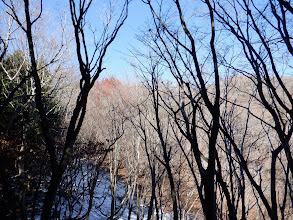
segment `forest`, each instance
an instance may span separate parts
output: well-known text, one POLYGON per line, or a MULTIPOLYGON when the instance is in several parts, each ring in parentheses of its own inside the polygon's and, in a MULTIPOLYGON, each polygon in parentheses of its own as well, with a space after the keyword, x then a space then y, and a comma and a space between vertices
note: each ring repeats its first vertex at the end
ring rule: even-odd
POLYGON ((70 219, 133 220, 250 219, 293 219, 293 123, 293 2, 289 0, 122 0, 70 0, 66 1, 18 0, 0 0, 0 219, 70 219), (149 13, 148 19, 136 34, 136 41, 125 56, 130 69, 128 80, 121 79, 115 72, 104 74, 107 68, 117 62, 111 55, 114 49, 119 50, 119 44, 115 44, 133 12, 130 7, 138 2, 149 13))

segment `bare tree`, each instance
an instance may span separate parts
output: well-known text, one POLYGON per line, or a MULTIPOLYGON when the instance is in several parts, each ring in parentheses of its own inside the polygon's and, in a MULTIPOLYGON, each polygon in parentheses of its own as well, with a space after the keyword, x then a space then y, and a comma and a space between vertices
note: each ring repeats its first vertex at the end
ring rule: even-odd
MULTIPOLYGON (((180 131, 190 143, 193 153, 200 175, 200 180, 196 177, 197 187, 204 212, 207 219, 216 219, 216 194, 215 189, 216 163, 218 155, 217 150, 217 139, 219 131, 220 93, 220 79, 218 65, 217 55, 215 47, 215 30, 214 13, 209 1, 205 1, 203 5, 207 6, 211 29, 209 54, 210 52, 211 56, 207 58, 211 61, 212 66, 210 75, 213 85, 207 86, 207 81, 205 77, 206 71, 201 66, 198 56, 196 40, 186 22, 184 12, 179 1, 174 2, 175 10, 171 13, 176 13, 177 23, 171 24, 167 23, 169 16, 164 14, 163 1, 154 7, 153 1, 147 1, 153 16, 153 21, 154 27, 150 29, 151 43, 145 41, 147 45, 151 47, 157 57, 156 61, 160 60, 166 68, 174 77, 186 99, 186 101, 172 93, 170 95, 176 104, 170 105, 164 98, 157 96, 163 102, 174 119, 180 131), (204 128, 202 130, 206 136, 207 151, 203 152, 200 147, 199 140, 199 131, 202 127, 198 123, 198 117, 201 117, 204 128), (207 154, 207 159, 204 163, 202 155, 207 154), (213 86, 213 95, 210 94, 213 86), (194 90, 199 90, 195 95, 194 90)), ((235 213, 230 205, 229 193, 226 197, 230 215, 235 217, 235 213)), ((220 186, 226 188, 225 183, 220 186)))
POLYGON ((174 77, 177 87, 171 89, 166 86, 158 92, 149 91, 156 97, 162 101, 164 107, 169 113, 180 132, 190 144, 193 155, 192 159, 186 155, 186 147, 181 145, 180 138, 177 138, 179 147, 182 149, 195 181, 206 219, 225 218, 236 219, 239 214, 244 220, 251 211, 251 206, 246 200, 253 198, 255 208, 253 212, 259 212, 264 218, 268 215, 272 219, 278 219, 278 208, 284 218, 285 208, 291 186, 288 176, 291 169, 292 157, 290 147, 290 142, 292 134, 292 94, 286 81, 286 75, 290 74, 291 46, 289 26, 292 15, 290 3, 282 1, 270 1, 263 3, 251 1, 204 1, 195 5, 178 1, 168 4, 163 1, 156 3, 152 1, 145 1, 153 14, 153 25, 148 30, 148 35, 140 40, 154 52, 150 58, 143 54, 143 59, 158 63, 161 72, 167 72, 174 77), (196 21, 209 22, 211 27, 210 32, 198 22, 193 23, 196 12, 190 12, 187 7, 203 8, 201 17, 196 21), (277 170, 281 171, 287 188, 283 191, 277 188, 278 179, 276 175, 277 170), (225 78, 224 72, 239 72, 246 77, 225 78), (288 57, 285 62, 278 62, 286 53, 288 57), (281 192, 284 196, 278 201, 277 192, 281 192), (255 110, 256 103, 260 103, 263 108, 255 110), (229 38, 233 44, 229 46, 225 40, 229 38), (166 98, 165 93, 169 94, 171 101, 166 98), (249 189, 253 191, 252 197, 248 193, 249 189), (241 120, 242 126, 234 123, 241 120), (271 157, 266 156, 266 152, 271 152, 271 157), (250 85, 245 78, 252 80, 250 85), (280 162, 285 155, 286 161, 280 162), (270 193, 265 190, 269 185, 270 193), (250 86, 246 90, 244 84, 250 86), (271 178, 266 178, 268 172, 271 178), (241 204, 241 214, 238 205, 241 204), (242 93, 242 97, 235 96, 242 93), (194 167, 193 160, 197 163, 194 167))
POLYGON ((32 28, 42 16, 43 2, 40 1, 39 12, 33 18, 30 9, 30 4, 28 0, 23 0, 24 16, 24 23, 20 18, 13 1, 2 1, 10 10, 9 12, 11 16, 18 24, 25 33, 29 50, 30 64, 30 73, 34 79, 35 89, 35 102, 40 115, 42 131, 44 136, 47 151, 49 155, 52 173, 50 182, 43 205, 42 214, 42 219, 50 219, 51 211, 55 198, 56 194, 64 173, 71 158, 71 151, 81 127, 86 111, 86 106, 89 92, 102 71, 103 71, 103 60, 106 54, 107 49, 116 37, 126 18, 128 13, 128 1, 125 1, 121 9, 121 12, 116 21, 113 21, 114 17, 111 11, 105 22, 104 31, 102 31, 99 39, 95 43, 93 53, 90 55, 88 51, 88 45, 86 39, 86 33, 84 27, 86 21, 85 18, 94 1, 82 1, 77 3, 72 0, 69 1, 70 10, 76 45, 76 52, 79 64, 81 77, 80 82, 80 92, 68 126, 62 154, 60 156, 56 154, 56 145, 52 137, 52 133, 43 102, 42 87, 40 77, 38 73, 39 69, 36 58, 34 41, 32 28), (110 24, 114 23, 113 30, 110 24))
MULTIPOLYGON (((290 25, 289 17, 293 17, 290 8, 290 3, 282 1, 268 1, 262 4, 252 1, 244 1, 234 2, 228 1, 224 3, 232 6, 231 11, 227 10, 225 5, 219 2, 215 2, 214 10, 218 17, 220 23, 235 37, 243 51, 242 55, 245 57, 247 64, 250 68, 244 71, 232 64, 229 67, 251 79, 256 88, 257 94, 249 94, 252 98, 261 104, 264 110, 264 116, 261 116, 255 112, 250 111, 251 117, 256 117, 259 121, 269 131, 268 138, 275 134, 278 138, 276 142, 270 141, 271 160, 270 165, 270 201, 264 194, 261 183, 257 184, 253 178, 250 171, 247 166, 247 161, 242 157, 240 149, 228 132, 221 129, 234 146, 234 150, 240 159, 241 165, 253 186, 258 193, 271 219, 278 219, 277 179, 276 172, 279 166, 277 162, 283 151, 286 156, 286 164, 292 176, 292 155, 290 145, 293 130, 292 123, 292 108, 293 104, 292 93, 285 81, 286 77, 287 71, 291 71, 289 63, 284 63, 279 62, 279 56, 288 55, 288 62, 292 59, 291 33, 288 29, 290 25), (286 69, 284 72, 282 66, 286 69)), ((281 211, 281 215, 284 219, 284 206, 282 207, 281 203, 286 204, 287 197, 285 192, 283 200, 279 205, 281 211)), ((286 169, 283 168, 284 176, 288 175, 286 169)), ((285 186, 291 185, 287 178, 285 186)))

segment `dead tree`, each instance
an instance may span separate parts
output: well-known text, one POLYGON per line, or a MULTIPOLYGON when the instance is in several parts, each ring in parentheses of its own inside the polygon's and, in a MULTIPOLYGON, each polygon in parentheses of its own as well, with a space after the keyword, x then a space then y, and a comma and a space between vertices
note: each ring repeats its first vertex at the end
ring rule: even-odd
POLYGON ((39 13, 33 18, 30 9, 30 4, 29 0, 23 0, 25 21, 22 22, 17 12, 13 1, 2 1, 10 10, 10 14, 25 33, 27 40, 29 50, 30 62, 30 73, 33 78, 35 86, 35 101, 41 120, 41 128, 44 136, 46 148, 49 155, 52 174, 43 205, 41 219, 51 219, 51 210, 54 203, 56 194, 63 175, 71 158, 71 151, 81 127, 86 113, 88 95, 95 82, 103 70, 103 63, 107 50, 116 37, 118 32, 126 20, 128 12, 128 0, 125 1, 123 5, 116 21, 113 21, 114 17, 111 13, 105 22, 104 30, 101 32, 99 40, 96 42, 92 53, 90 54, 84 28, 86 16, 94 1, 81 1, 77 2, 73 0, 69 0, 70 11, 76 45, 76 53, 79 65, 80 75, 80 91, 67 129, 65 141, 61 156, 56 154, 56 146, 52 137, 49 123, 43 101, 41 81, 38 73, 39 67, 36 59, 35 48, 33 37, 32 26, 37 24, 38 19, 42 16, 43 1, 39 1, 40 7, 39 13), (113 28, 110 25, 114 24, 113 28))

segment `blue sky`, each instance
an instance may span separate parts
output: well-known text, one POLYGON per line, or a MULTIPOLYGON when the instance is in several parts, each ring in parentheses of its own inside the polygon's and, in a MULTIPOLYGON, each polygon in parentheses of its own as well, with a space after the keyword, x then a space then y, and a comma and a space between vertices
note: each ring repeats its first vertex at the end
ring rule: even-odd
POLYGON ((124 25, 118 34, 118 35, 114 42, 111 46, 108 54, 108 58, 105 64, 106 70, 103 76, 109 75, 113 75, 120 79, 125 79, 126 74, 131 79, 134 75, 132 67, 129 65, 128 61, 131 60, 131 51, 133 46, 137 49, 144 46, 136 39, 136 35, 142 34, 142 30, 145 29, 147 20, 150 16, 150 12, 148 6, 143 3, 143 2, 139 0, 135 0, 130 3, 129 10, 129 14, 127 19, 124 25))
MULTIPOLYGON (((133 46, 137 49, 144 46, 136 39, 136 35, 142 34, 142 30, 145 29, 148 18, 151 14, 149 9, 147 5, 140 0, 131 0, 129 7, 129 12, 128 17, 119 32, 116 38, 113 42, 108 49, 106 57, 104 60, 104 68, 107 68, 102 73, 100 78, 104 78, 108 77, 113 76, 118 79, 123 80, 133 80, 135 75, 132 67, 130 66, 128 61, 131 60, 131 51, 133 46)), ((87 20, 91 26, 95 27, 99 27, 101 21, 99 20, 101 15, 102 15, 103 5, 108 3, 108 0, 98 0, 93 3, 87 16, 87 20)), ((49 0, 43 2, 43 7, 48 10, 56 13, 58 11, 66 11, 67 16, 69 17, 69 8, 68 1, 49 0)), ((89 42, 92 38, 93 37, 92 33, 88 33, 89 42)), ((121 0, 117 0, 118 4, 121 4, 125 1, 121 0)), ((57 17, 59 17, 55 15, 56 22, 60 22, 57 17)), ((116 13, 118 14, 121 12, 117 9, 116 13)), ((71 20, 68 20, 70 26, 71 24, 71 20)))
MULTIPOLYGON (((133 67, 128 63, 132 61, 131 52, 134 48, 139 51, 144 51, 146 47, 136 39, 136 35, 143 35, 145 30, 147 30, 147 21, 151 19, 151 15, 150 10, 147 5, 142 2, 142 0, 131 0, 129 7, 129 12, 128 17, 124 25, 120 30, 115 40, 108 49, 106 59, 104 59, 104 67, 106 70, 101 74, 101 78, 113 76, 121 80, 127 80, 134 81, 135 75, 133 67)), ((48 34, 54 33, 60 37, 57 27, 60 23, 58 13, 64 11, 67 17, 68 23, 68 28, 72 28, 69 10, 68 0, 47 0, 43 2, 44 11, 48 12, 50 16, 54 17, 48 28, 41 28, 43 33, 48 32, 48 34), (56 28, 53 31, 52 28, 56 28)), ((101 21, 99 16, 103 16, 103 6, 109 2, 109 0, 98 0, 93 3, 87 16, 88 22, 91 26, 99 27, 101 21)), ((188 17, 191 18, 191 25, 194 17, 190 15, 195 11, 195 5, 192 1, 187 3, 191 4, 187 6, 188 17)), ((87 42, 91 42, 93 36, 89 30, 87 42)), ((197 26, 205 25, 207 24, 201 21, 196 23, 197 26)), ((113 0, 119 4, 123 4, 124 0, 113 0)), ((73 41, 71 49, 75 52, 75 45, 73 41)), ((34 0, 32 1, 31 5, 33 9, 34 0)), ((202 9, 197 4, 196 8, 202 9)), ((44 19, 46 19, 46 15, 44 12, 44 19)), ((184 2, 183 6, 186 6, 186 2, 184 2)), ((167 9, 168 9, 168 5, 164 5, 167 9)), ((73 38, 72 33, 71 34, 70 38, 73 38)), ((119 13, 119 9, 115 12, 119 13)), ((100 32, 96 31, 98 35, 100 32)), ((77 62, 76 65, 78 67, 77 62)))

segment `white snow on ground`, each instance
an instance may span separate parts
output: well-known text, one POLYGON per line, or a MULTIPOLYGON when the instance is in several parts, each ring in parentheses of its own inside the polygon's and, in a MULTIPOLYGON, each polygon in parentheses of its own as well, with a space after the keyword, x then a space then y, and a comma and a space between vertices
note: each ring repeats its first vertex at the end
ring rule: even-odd
MULTIPOLYGON (((105 172, 101 173, 95 189, 93 205, 89 218, 91 220, 104 220, 108 219, 111 213, 111 204, 112 200, 111 198, 110 181, 110 177, 108 173, 105 172)), ((121 181, 117 181, 116 198, 116 207, 118 208, 121 203, 127 188, 125 186, 121 181), (121 198, 120 200, 117 198, 121 198)), ((89 195, 85 195, 79 205, 78 204, 72 212, 72 217, 74 217, 79 213, 79 209, 82 204, 83 209, 79 216, 79 217, 83 215, 86 211, 88 207, 89 195)), ((123 205, 117 214, 119 220, 127 220, 129 211, 127 205, 123 205)), ((68 215, 69 211, 67 206, 63 206, 61 209, 60 218, 65 219, 68 215)), ((75 180, 80 184, 76 184, 76 186, 81 185, 79 181, 83 181, 83 186, 85 186, 85 190, 87 185, 86 178, 81 179, 78 175, 75 180)), ((130 219, 135 220, 137 219, 136 208, 134 206, 130 219)), ((171 213, 165 213, 162 220, 169 220, 173 219, 171 213)), ((79 186, 74 190, 77 192, 83 192, 81 188, 79 186)), ((146 206, 145 217, 142 219, 147 220, 147 208, 146 206)), ((40 219, 40 216, 36 216, 35 220, 36 219, 40 219)), ((136 202, 133 203, 136 204, 136 202)))

